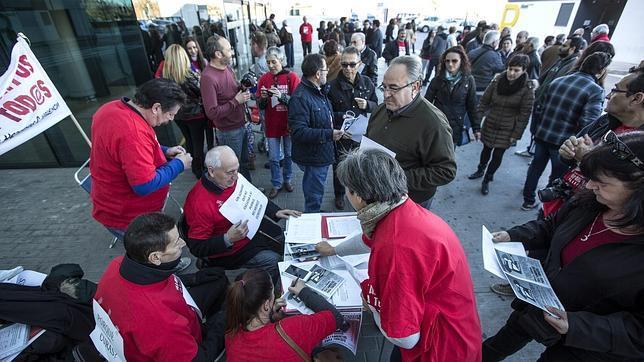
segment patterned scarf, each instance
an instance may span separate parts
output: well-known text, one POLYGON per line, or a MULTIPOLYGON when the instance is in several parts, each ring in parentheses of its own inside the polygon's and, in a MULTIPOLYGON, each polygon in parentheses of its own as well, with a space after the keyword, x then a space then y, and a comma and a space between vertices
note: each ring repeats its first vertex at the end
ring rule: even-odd
POLYGON ((366 206, 357 212, 357 217, 360 221, 363 232, 368 238, 371 238, 374 230, 378 222, 383 218, 391 211, 403 203, 407 200, 407 196, 403 196, 398 202, 391 203, 377 202, 370 204, 366 206))

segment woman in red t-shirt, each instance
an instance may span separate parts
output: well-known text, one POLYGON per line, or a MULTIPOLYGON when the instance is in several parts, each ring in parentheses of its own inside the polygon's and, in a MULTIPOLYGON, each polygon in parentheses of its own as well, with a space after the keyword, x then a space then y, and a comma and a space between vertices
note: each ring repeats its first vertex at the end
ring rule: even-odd
POLYGON ((603 142, 583 157, 580 166, 582 174, 589 179, 585 191, 579 192, 558 211, 542 220, 536 220, 509 230, 492 233, 495 242, 521 241, 527 250, 548 250, 547 255, 542 264, 551 286, 566 311, 547 306, 554 317, 532 305, 516 299, 512 304, 514 310, 505 325, 498 333, 483 343, 483 361, 499 361, 515 353, 533 339, 547 347, 539 360, 548 361, 569 361, 644 360, 644 354, 644 226, 644 132, 640 131, 625 133, 619 136, 609 130, 603 138, 603 142))
POLYGON ((259 108, 265 110, 265 132, 268 142, 272 189, 268 192, 268 197, 272 199, 283 189, 289 192, 293 191, 292 181, 291 140, 288 128, 288 105, 290 96, 301 81, 296 73, 285 69, 287 62, 285 54, 279 47, 269 47, 266 53, 266 60, 269 71, 259 79, 256 93, 259 108), (283 168, 282 175, 280 175, 280 156, 283 152, 283 168))
POLYGON ((225 341, 227 361, 298 361, 307 360, 324 338, 338 329, 346 330, 348 326, 339 311, 324 298, 309 288, 299 279, 289 288, 289 292, 302 300, 307 307, 316 312, 311 315, 298 315, 284 318, 282 310, 286 303, 282 298, 276 300, 271 276, 265 271, 260 269, 252 269, 239 276, 229 289, 226 298, 226 334, 225 341), (292 340, 293 346, 286 340, 292 340))

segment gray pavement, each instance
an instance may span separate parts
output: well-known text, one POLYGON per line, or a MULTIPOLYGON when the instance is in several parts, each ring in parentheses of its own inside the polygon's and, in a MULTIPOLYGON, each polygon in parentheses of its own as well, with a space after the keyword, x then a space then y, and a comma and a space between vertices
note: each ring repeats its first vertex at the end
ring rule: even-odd
MULTIPOLYGON (((48 273, 52 266, 61 263, 76 263, 81 265, 88 279, 98 281, 104 269, 114 257, 123 254, 123 246, 119 242, 112 250, 107 247, 111 238, 109 233, 91 217, 91 203, 88 195, 75 182, 73 176, 75 169, 65 168, 40 169, 0 170, 0 194, 3 216, 0 226, 0 269, 6 269, 21 265, 27 269, 48 273)), ((519 210, 522 200, 521 192, 529 160, 515 155, 513 151, 525 149, 530 139, 527 132, 517 146, 508 150, 487 196, 480 194, 480 180, 468 180, 466 176, 475 170, 482 144, 472 143, 456 149, 458 171, 454 181, 440 188, 435 198, 432 211, 447 221, 459 237, 466 252, 470 266, 484 338, 493 335, 504 323, 510 312, 510 298, 498 296, 490 291, 489 286, 499 280, 483 269, 480 244, 481 225, 485 225, 491 230, 497 230, 526 222, 536 217, 536 211, 527 212, 519 210)), ((392 346, 385 341, 366 312, 356 361, 387 361, 392 346)), ((303 209, 304 202, 301 190, 301 172, 294 166, 294 193, 280 193, 274 201, 285 208, 303 209)), ((183 172, 172 185, 172 195, 182 204, 195 179, 190 172, 183 172)), ((262 167, 267 157, 258 153, 257 170, 251 173, 257 186, 270 189, 270 172, 262 167)), ((507 360, 513 361, 536 360, 543 348, 534 342, 507 360)), ((329 174, 322 209, 329 211, 334 210, 331 174, 329 174)), ((301 47, 296 43, 296 64, 301 63, 301 47)), ((179 210, 171 204, 166 211, 176 216, 179 210)), ((608 90, 619 77, 615 76, 605 85, 608 90)), ((541 186, 545 185, 548 169, 541 180, 541 186)), ((423 34, 419 33, 417 44, 422 44, 423 34)), ((381 59, 380 76, 384 71, 384 64, 381 59)))

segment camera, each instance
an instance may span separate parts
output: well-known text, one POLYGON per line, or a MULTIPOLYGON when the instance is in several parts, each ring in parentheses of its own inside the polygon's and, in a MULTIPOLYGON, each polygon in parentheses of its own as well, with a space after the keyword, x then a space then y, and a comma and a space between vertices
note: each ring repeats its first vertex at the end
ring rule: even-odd
POLYGON ((541 202, 548 202, 557 199, 568 200, 574 193, 574 188, 561 179, 556 179, 558 180, 553 181, 552 186, 542 189, 537 192, 539 198, 541 202))
POLYGON ((240 88, 239 86, 240 91, 244 92, 251 89, 256 87, 257 86, 258 78, 257 76, 254 72, 250 71, 243 75, 240 81, 240 88))

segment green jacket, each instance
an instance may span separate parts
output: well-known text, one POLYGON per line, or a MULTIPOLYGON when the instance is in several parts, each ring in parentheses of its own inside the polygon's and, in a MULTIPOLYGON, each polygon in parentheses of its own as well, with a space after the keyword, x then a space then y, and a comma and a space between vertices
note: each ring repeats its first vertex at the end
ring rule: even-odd
POLYGON ((417 203, 423 202, 434 196, 437 186, 444 185, 452 181, 456 174, 456 164, 454 154, 454 145, 452 139, 452 132, 447 119, 442 112, 423 97, 419 95, 409 105, 398 112, 391 112, 387 110, 385 104, 381 104, 372 114, 367 130, 367 137, 396 153, 396 159, 404 170, 406 175, 410 198, 417 203))

